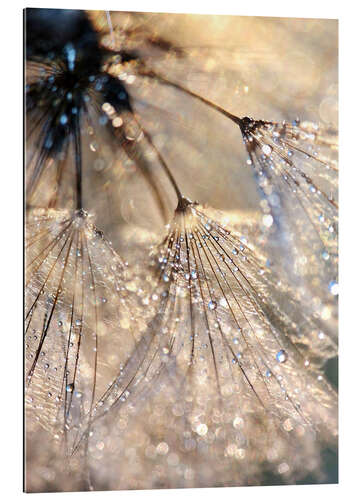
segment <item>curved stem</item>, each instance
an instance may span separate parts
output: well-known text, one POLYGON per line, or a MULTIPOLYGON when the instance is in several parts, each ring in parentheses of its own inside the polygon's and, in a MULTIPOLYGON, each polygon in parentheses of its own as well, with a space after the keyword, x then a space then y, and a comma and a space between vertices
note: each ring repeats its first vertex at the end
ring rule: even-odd
POLYGON ((150 135, 146 130, 142 129, 146 138, 151 146, 154 150, 171 184, 174 189, 177 196, 179 203, 183 198, 183 196, 173 175, 166 162, 159 151, 154 144, 150 135))
POLYGON ((147 71, 143 72, 140 72, 140 74, 156 80, 166 85, 173 87, 190 96, 202 102, 206 105, 217 111, 221 114, 225 116, 233 121, 239 125, 241 124, 242 120, 238 117, 232 114, 220 106, 207 99, 196 93, 186 88, 175 82, 170 81, 163 77, 152 71, 147 71))
POLYGON ((74 119, 74 132, 75 154, 75 159, 76 181, 76 206, 77 210, 83 209, 82 190, 82 158, 81 141, 81 137, 79 120, 79 116, 77 114, 74 119))

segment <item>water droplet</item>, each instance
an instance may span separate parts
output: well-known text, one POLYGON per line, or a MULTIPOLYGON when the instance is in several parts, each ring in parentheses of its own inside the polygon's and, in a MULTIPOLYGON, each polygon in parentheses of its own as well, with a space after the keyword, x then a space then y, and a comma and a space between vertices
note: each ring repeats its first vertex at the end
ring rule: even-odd
POLYGON ((62 114, 64 115, 61 115, 60 119, 60 123, 63 125, 64 125, 68 122, 68 118, 66 114, 62 114))
POLYGON ((206 424, 200 424, 196 427, 196 431, 198 435, 203 436, 207 434, 208 430, 208 428, 206 424))
POLYGON ((280 363, 284 363, 287 359, 287 355, 286 351, 282 350, 280 350, 276 355, 276 360, 280 363))
POLYGON ((118 128, 122 126, 123 125, 123 121, 122 118, 118 117, 116 117, 112 120, 112 124, 114 128, 118 128))
POLYGON ((53 141, 52 137, 48 137, 45 142, 44 147, 47 149, 51 149, 51 148, 53 145, 53 141))
POLYGON ((105 168, 107 164, 105 160, 102 158, 96 158, 96 159, 94 162, 93 167, 95 171, 100 172, 105 168))
POLYGON ((227 301, 224 297, 222 297, 219 302, 220 305, 225 308, 228 308, 228 304, 227 301))
POLYGON ((269 214, 263 216, 263 225, 268 228, 270 228, 272 225, 274 221, 273 217, 269 214))
POLYGON ((279 463, 278 469, 278 473, 280 474, 284 474, 288 472, 290 468, 288 464, 284 462, 280 464, 279 463))
POLYGON ((208 304, 208 308, 211 310, 215 310, 217 306, 217 303, 215 301, 211 300, 208 304))
POLYGON ((80 319, 77 319, 75 322, 76 326, 81 326, 82 323, 80 319))
POLYGON ((108 120, 108 117, 106 116, 101 116, 99 119, 99 124, 103 126, 107 124, 108 120))
POLYGON ((74 385, 75 384, 71 383, 67 385, 66 388, 66 392, 71 393, 72 393, 74 389, 74 385))
POLYGON ((327 251, 323 251, 321 255, 322 255, 322 257, 326 262, 329 258, 329 253, 327 251))
POLYGON ((328 287, 331 294, 337 296, 339 292, 339 287, 337 282, 336 281, 332 281, 329 283, 329 287, 328 287))
POLYGON ((165 442, 161 442, 157 445, 156 450, 156 452, 160 455, 166 455, 168 453, 169 449, 169 447, 167 443, 165 442))

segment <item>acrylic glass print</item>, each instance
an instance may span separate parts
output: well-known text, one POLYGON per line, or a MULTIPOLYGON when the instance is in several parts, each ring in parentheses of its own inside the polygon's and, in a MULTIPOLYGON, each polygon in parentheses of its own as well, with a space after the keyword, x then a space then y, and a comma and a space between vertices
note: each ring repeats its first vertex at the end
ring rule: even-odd
POLYGON ((338 254, 337 20, 186 15, 43 9, 25 10, 26 83, 26 147, 25 170, 26 208, 25 265, 25 490, 30 492, 170 488, 337 482, 337 338, 338 254))

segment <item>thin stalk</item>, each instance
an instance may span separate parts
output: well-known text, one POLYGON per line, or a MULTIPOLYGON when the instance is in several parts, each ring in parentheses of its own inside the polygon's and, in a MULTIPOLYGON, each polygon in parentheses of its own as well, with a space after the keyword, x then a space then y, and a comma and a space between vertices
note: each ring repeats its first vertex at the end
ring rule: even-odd
POLYGON ((242 121, 240 118, 232 114, 220 106, 188 89, 175 82, 168 80, 152 71, 140 73, 144 76, 155 79, 164 84, 168 85, 177 89, 181 91, 202 102, 208 106, 222 114, 236 123, 240 125, 242 121))
POLYGON ((75 157, 75 161, 76 183, 76 206, 77 210, 83 209, 82 188, 82 157, 81 142, 81 138, 79 118, 79 113, 74 118, 74 135, 75 157))
POLYGON ((159 151, 153 143, 153 142, 150 135, 145 131, 144 132, 146 137, 148 141, 155 151, 162 167, 164 170, 173 188, 174 189, 178 199, 179 204, 183 198, 184 198, 173 175, 166 162, 159 151))

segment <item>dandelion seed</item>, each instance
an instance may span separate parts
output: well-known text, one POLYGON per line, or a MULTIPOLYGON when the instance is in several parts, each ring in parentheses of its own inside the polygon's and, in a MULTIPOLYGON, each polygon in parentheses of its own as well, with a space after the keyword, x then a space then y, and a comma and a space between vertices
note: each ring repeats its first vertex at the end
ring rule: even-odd
POLYGON ((26 370, 28 377, 26 391, 31 397, 33 410, 42 405, 44 394, 55 393, 60 396, 51 406, 45 405, 38 417, 44 427, 50 429, 60 424, 65 428, 68 448, 74 448, 78 445, 76 433, 69 437, 75 425, 90 425, 93 410, 107 382, 111 380, 117 372, 118 359, 126 362, 140 336, 140 328, 136 326, 135 331, 126 330, 127 339, 132 345, 131 349, 112 340, 103 346, 102 339, 107 333, 103 321, 112 325, 120 333, 119 325, 124 324, 130 312, 133 321, 138 302, 134 294, 124 297, 116 289, 113 283, 126 279, 123 263, 104 239, 94 247, 90 243, 97 237, 95 228, 83 214, 62 211, 38 209, 29 214, 27 224, 28 235, 26 300, 27 304, 25 335, 28 339, 26 351, 26 370), (41 355, 46 361, 45 370, 54 365, 60 367, 50 378, 44 379, 39 368, 38 360, 41 355), (82 395, 89 412, 79 408, 72 397, 74 389, 82 395), (104 271, 108 262, 115 263, 115 272, 104 271), (39 329, 40 336, 29 337, 30 328, 39 329), (100 301, 88 299, 89 287, 100 301), (100 361, 105 359, 106 375, 101 374, 100 361), (115 345, 116 357, 110 362, 110 351, 115 345), (47 295, 51 297, 50 301, 46 300, 47 295), (103 293, 107 296, 100 298, 103 293), (106 297, 110 297, 110 304, 106 297), (66 318, 66 322, 59 318, 66 318), (78 419, 76 423, 70 421, 78 419))
MULTIPOLYGON (((159 275, 167 269, 175 269, 174 277, 159 308, 159 330, 165 330, 165 337, 171 339, 171 349, 168 355, 171 377, 174 371, 178 385, 172 393, 169 385, 162 376, 166 396, 175 404, 180 401, 205 402, 206 411, 200 416, 205 418, 205 425, 215 433, 216 425, 212 416, 220 409, 234 420, 235 404, 226 400, 228 394, 232 394, 232 388, 227 383, 243 386, 248 405, 257 414, 262 414, 262 426, 270 424, 267 408, 272 404, 282 418, 286 418, 293 412, 294 418, 302 423, 311 419, 326 422, 333 426, 335 406, 333 391, 329 393, 326 402, 327 413, 322 409, 312 381, 305 380, 304 363, 304 354, 298 346, 302 335, 309 335, 314 323, 306 317, 305 333, 298 332, 294 323, 288 318, 299 310, 294 297, 285 303, 278 298, 280 311, 276 316, 273 295, 281 296, 274 284, 276 281, 269 268, 262 276, 259 271, 266 259, 244 247, 245 260, 241 262, 239 274, 233 273, 234 259, 220 260, 219 255, 230 256, 240 237, 219 223, 219 215, 185 199, 180 201, 164 241, 153 254, 162 262, 167 255, 164 269, 159 267, 159 275), (198 271, 198 278, 187 288, 186 275, 194 266, 198 271), (217 301, 212 299, 213 289, 217 299, 224 299, 228 308, 217 309, 217 301), (210 235, 205 246, 197 246, 207 232, 208 219, 210 227, 210 235), (201 390, 202 381, 212 379, 211 389, 201 390), (181 319, 174 325, 170 320, 175 310, 181 319), (233 348, 239 342, 245 350, 236 352, 233 348), (281 374, 275 373, 273 359, 277 361, 281 374), (239 337, 231 337, 231 330, 239 331, 239 337), (269 300, 265 300, 264 296, 267 285, 269 290, 269 300), (201 348, 205 348, 205 355, 198 353, 201 348), (194 234, 194 239, 189 239, 188 234, 194 234), (287 315, 281 311, 282 305, 286 310, 287 315), (285 348, 281 349, 280 342, 284 342, 285 348), (199 331, 200 344, 196 335, 199 331), (301 395, 298 402, 296 394, 301 395)), ((253 422, 243 411, 246 431, 253 439, 249 429, 253 422)), ((284 447, 284 436, 275 436, 284 447)), ((295 293, 284 286, 285 294, 295 293)), ((159 395, 156 404, 164 404, 159 395)), ((315 352, 320 352, 316 341, 315 352)), ((191 408, 186 411, 188 419, 190 414, 191 408)), ((164 374, 164 367, 158 370, 164 374)))

